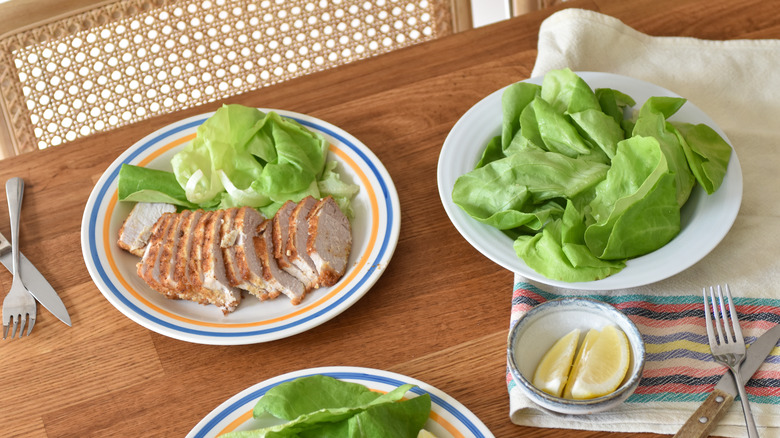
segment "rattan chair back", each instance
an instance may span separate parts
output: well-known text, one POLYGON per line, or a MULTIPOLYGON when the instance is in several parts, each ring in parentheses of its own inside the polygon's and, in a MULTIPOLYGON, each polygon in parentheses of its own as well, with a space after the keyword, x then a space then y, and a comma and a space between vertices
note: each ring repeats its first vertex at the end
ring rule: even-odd
POLYGON ((119 0, 100 4, 5 34, 0 39, 0 138, 6 156, 61 145, 79 138, 141 121, 154 116, 196 106, 453 33, 463 27, 463 14, 452 9, 460 0, 258 0, 119 0))

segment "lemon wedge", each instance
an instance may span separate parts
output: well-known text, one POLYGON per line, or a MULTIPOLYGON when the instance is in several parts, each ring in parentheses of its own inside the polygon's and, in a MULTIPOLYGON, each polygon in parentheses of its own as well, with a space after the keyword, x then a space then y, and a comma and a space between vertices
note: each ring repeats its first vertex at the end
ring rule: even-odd
POLYGON ((566 335, 558 340, 545 354, 542 358, 535 371, 532 383, 537 388, 551 395, 559 397, 561 396, 567 382, 579 341, 581 331, 578 329, 574 329, 566 335))
POLYGON ((424 429, 421 429, 418 434, 417 438, 436 438, 435 435, 428 431, 424 429))
POLYGON ((589 399, 606 395, 617 389, 625 377, 628 370, 630 359, 629 343, 625 334, 615 326, 605 326, 600 332, 593 328, 587 334, 573 366, 569 381, 564 393, 564 397, 574 399, 589 399))
POLYGON ((584 362, 583 358, 585 355, 584 353, 588 351, 592 348, 594 342, 599 335, 599 331, 591 328, 586 335, 579 349, 570 372, 570 377, 565 387, 563 394, 564 398, 572 399, 572 388, 574 380, 574 377, 580 374, 584 362))

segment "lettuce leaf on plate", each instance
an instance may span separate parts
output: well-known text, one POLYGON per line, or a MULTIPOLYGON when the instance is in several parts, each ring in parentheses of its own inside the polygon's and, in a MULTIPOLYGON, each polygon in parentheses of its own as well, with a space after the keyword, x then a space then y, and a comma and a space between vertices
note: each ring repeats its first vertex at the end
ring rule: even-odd
POLYGON ((124 201, 169 203, 186 208, 194 208, 197 206, 187 200, 185 192, 178 183, 172 173, 163 171, 126 164, 121 165, 118 180, 118 199, 124 201))
POLYGON ((403 396, 415 385, 403 385, 385 394, 373 391, 363 385, 342 381, 325 375, 312 375, 282 383, 270 389, 256 404, 252 414, 256 418, 264 418, 269 415, 285 421, 276 425, 248 431, 235 431, 222 436, 229 438, 267 438, 300 437, 366 438, 380 436, 385 437, 414 438, 424 426, 429 416, 431 407, 430 397, 427 393, 404 401, 403 396))

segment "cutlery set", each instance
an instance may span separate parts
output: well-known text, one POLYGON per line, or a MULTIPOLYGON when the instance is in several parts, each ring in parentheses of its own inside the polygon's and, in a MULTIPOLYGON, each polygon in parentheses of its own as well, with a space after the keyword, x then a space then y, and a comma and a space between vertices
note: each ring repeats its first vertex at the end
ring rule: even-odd
POLYGON ((61 299, 42 275, 34 266, 19 250, 19 231, 21 207, 23 197, 24 183, 21 178, 15 177, 6 182, 6 192, 9 210, 9 217, 11 228, 11 243, 0 233, 0 261, 13 275, 13 280, 11 288, 3 301, 2 311, 3 339, 7 338, 10 330, 11 339, 18 333, 19 339, 25 335, 29 336, 35 324, 37 313, 37 307, 36 300, 65 324, 71 325, 70 317, 61 299))
POLYGON ((692 438, 706 437, 731 405, 738 394, 740 398, 749 438, 757 437, 758 433, 753 417, 744 385, 758 369, 780 339, 780 324, 776 325, 759 337, 746 349, 737 314, 728 285, 725 285, 725 299, 721 286, 703 289, 703 296, 706 326, 711 351, 714 360, 727 366, 728 372, 723 375, 708 397, 679 430, 674 438, 692 438))

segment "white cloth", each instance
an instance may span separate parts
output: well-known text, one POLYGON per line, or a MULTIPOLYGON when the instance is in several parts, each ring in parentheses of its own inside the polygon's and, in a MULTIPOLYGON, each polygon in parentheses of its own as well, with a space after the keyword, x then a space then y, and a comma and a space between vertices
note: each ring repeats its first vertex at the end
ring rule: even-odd
MULTIPOLYGON (((616 73, 654 83, 685 97, 705 112, 722 128, 733 144, 742 168, 744 185, 742 205, 735 223, 723 241, 707 256, 692 267, 669 279, 631 290, 631 294, 680 296, 698 294, 702 286, 728 283, 735 295, 772 301, 780 298, 780 127, 776 119, 780 114, 780 40, 743 40, 717 41, 680 37, 653 37, 634 30, 615 18, 591 11, 576 9, 566 9, 554 14, 544 21, 540 29, 537 59, 532 75, 541 76, 551 70, 567 67, 575 71, 592 71, 616 73)), ((510 384, 510 415, 513 422, 519 425, 633 432, 675 433, 695 409, 700 402, 627 404, 601 415, 565 418, 539 410, 514 387, 510 384)), ((780 401, 775 400, 753 405, 753 411, 762 437, 780 435, 780 401)), ((712 434, 727 436, 745 436, 741 405, 737 400, 712 434)), ((579 294, 575 291, 555 288, 530 282, 541 290, 555 294, 579 294)), ((516 275, 515 284, 528 281, 516 275)), ((605 294, 620 294, 628 291, 610 291, 605 294)))

